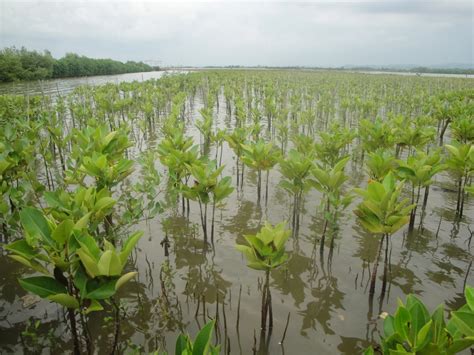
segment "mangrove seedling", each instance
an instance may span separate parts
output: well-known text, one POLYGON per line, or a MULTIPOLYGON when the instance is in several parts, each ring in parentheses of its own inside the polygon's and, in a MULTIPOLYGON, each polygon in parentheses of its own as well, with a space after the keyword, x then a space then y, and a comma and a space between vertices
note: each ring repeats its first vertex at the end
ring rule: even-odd
MULTIPOLYGON (((467 286, 465 290, 465 303, 461 308, 450 312, 450 318, 446 323, 444 305, 439 305, 431 315, 422 301, 413 295, 408 295, 405 304, 399 299, 397 309, 394 315, 389 315, 385 317, 383 326, 384 332, 380 345, 382 354, 456 354, 473 346, 474 342, 474 287, 467 286)), ((370 346, 363 354, 374 355, 374 349, 370 346)))
POLYGON ((457 198, 456 213, 461 217, 463 216, 465 193, 465 189, 466 185, 474 171, 474 145, 470 144, 458 144, 454 143, 451 145, 444 145, 449 153, 449 156, 446 162, 447 169, 453 173, 457 180, 458 189, 457 194, 457 198))
POLYGON ((397 167, 398 163, 393 154, 389 151, 381 149, 377 149, 377 150, 368 154, 370 156, 366 162, 367 171, 370 179, 378 181, 382 181, 387 174, 394 171, 397 167))
POLYGON ((110 131, 104 126, 97 127, 89 127, 82 130, 75 130, 71 140, 76 144, 71 155, 75 164, 71 165, 66 173, 66 180, 71 183, 79 183, 83 184, 86 176, 94 177, 97 189, 106 187, 110 190, 125 179, 129 175, 133 172, 133 162, 125 157, 127 149, 132 145, 128 138, 128 132, 123 129, 114 131, 110 131))
MULTIPOLYGON (((27 291, 61 305, 67 309, 70 328, 72 332, 75 354, 79 354, 81 350, 80 340, 76 319, 78 315, 86 342, 88 353, 92 353, 92 345, 85 316, 91 312, 103 310, 103 302, 112 298, 120 287, 135 276, 137 272, 130 272, 123 275, 123 270, 134 247, 143 233, 139 232, 132 234, 123 245, 122 249, 118 250, 105 239, 102 248, 98 245, 96 240, 88 233, 88 214, 76 222, 72 219, 67 218, 59 222, 51 215, 46 215, 40 210, 30 207, 25 207, 20 213, 21 223, 24 229, 25 237, 6 246, 11 258, 44 275, 19 279, 20 285, 27 291)), ((119 327, 118 309, 116 309, 116 327, 119 327)), ((114 350, 119 339, 115 338, 114 343, 114 350)))
POLYGON ((256 270, 261 270, 265 272, 265 281, 263 286, 261 314, 261 328, 264 333, 267 327, 267 317, 268 319, 268 326, 271 330, 273 326, 273 320, 272 305, 270 289, 270 271, 280 266, 287 261, 288 256, 285 250, 285 244, 291 234, 290 230, 287 230, 285 222, 281 222, 274 227, 267 222, 256 235, 244 235, 247 245, 241 245, 239 244, 235 247, 244 254, 248 262, 247 266, 256 270))
POLYGON ((403 178, 411 182, 411 202, 415 207, 410 211, 409 231, 413 230, 415 222, 416 214, 419 203, 421 192, 421 188, 425 187, 425 196, 422 209, 424 209, 427 203, 429 188, 432 182, 432 178, 446 167, 441 162, 441 156, 439 151, 435 151, 430 154, 427 154, 419 150, 414 156, 409 156, 406 162, 400 162, 400 165, 397 169, 397 174, 403 178))
POLYGON ((194 342, 188 334, 180 334, 177 339, 176 344, 175 351, 175 355, 190 355, 194 354, 205 355, 216 355, 220 354, 220 345, 215 346, 211 345, 213 330, 215 326, 215 322, 214 320, 207 323, 198 333, 194 342))
POLYGON ((239 162, 242 156, 243 152, 243 146, 247 140, 248 130, 244 128, 239 127, 234 129, 232 133, 226 136, 226 140, 236 156, 236 170, 237 182, 236 184, 238 188, 243 186, 244 170, 243 164, 242 167, 241 176, 239 173, 239 162), (239 184, 239 179, 241 180, 240 185, 239 184))
POLYGON ((316 152, 317 158, 322 162, 325 167, 334 167, 338 161, 340 161, 347 153, 347 146, 351 143, 355 136, 356 135, 347 128, 342 128, 339 124, 335 124, 330 127, 329 132, 320 132, 320 142, 314 145, 316 152))
MULTIPOLYGON (((214 206, 218 203, 222 202, 234 189, 230 186, 231 182, 230 177, 226 177, 219 179, 219 177, 225 166, 218 167, 217 169, 215 161, 208 161, 206 162, 199 161, 188 167, 194 180, 194 184, 191 186, 182 186, 184 196, 199 203, 201 223, 204 236, 204 240, 207 245, 208 235, 207 218, 208 204, 212 201, 214 206)), ((213 207, 213 216, 214 214, 215 207, 213 207)), ((211 223, 215 223, 213 219, 211 223)))
POLYGON ((212 135, 212 130, 213 120, 212 109, 210 108, 206 108, 199 111, 202 117, 202 119, 196 121, 196 126, 200 132, 202 137, 204 141, 203 148, 203 152, 207 151, 208 148, 211 141, 212 135))
POLYGON ((379 243, 378 250, 374 263, 372 275, 371 276, 370 295, 374 294, 377 275, 377 270, 384 241, 386 242, 385 252, 384 273, 384 282, 382 288, 382 294, 384 294, 386 285, 388 254, 388 238, 406 224, 409 220, 409 213, 415 206, 409 204, 409 199, 400 199, 403 186, 403 182, 396 183, 395 175, 390 171, 385 177, 382 182, 374 181, 370 181, 366 189, 362 189, 358 188, 354 189, 356 193, 363 197, 363 201, 359 204, 354 212, 357 216, 360 223, 368 232, 382 236, 379 243))
POLYGON ((353 197, 350 193, 343 196, 342 187, 344 183, 349 178, 344 173, 344 169, 350 157, 346 157, 335 164, 335 166, 331 169, 324 169, 318 166, 311 170, 314 180, 310 180, 313 187, 314 187, 323 194, 323 200, 324 220, 325 220, 321 242, 321 251, 324 249, 325 237, 328 225, 330 224, 332 233, 331 242, 331 249, 334 242, 334 233, 337 228, 337 223, 340 211, 345 209, 351 202, 353 197))
POLYGON ((266 202, 268 199, 268 186, 269 172, 277 163, 280 157, 279 149, 274 146, 272 142, 266 143, 262 140, 260 140, 255 143, 246 145, 242 145, 243 153, 242 161, 250 168, 257 170, 257 203, 260 203, 261 193, 262 171, 266 171, 266 187, 265 192, 266 202))
POLYGON ((280 181, 280 186, 291 194, 293 198, 293 204, 292 225, 296 231, 299 224, 299 216, 302 200, 303 193, 307 192, 312 187, 309 179, 313 165, 312 157, 291 148, 286 159, 281 159, 280 164, 281 172, 284 178, 280 181))

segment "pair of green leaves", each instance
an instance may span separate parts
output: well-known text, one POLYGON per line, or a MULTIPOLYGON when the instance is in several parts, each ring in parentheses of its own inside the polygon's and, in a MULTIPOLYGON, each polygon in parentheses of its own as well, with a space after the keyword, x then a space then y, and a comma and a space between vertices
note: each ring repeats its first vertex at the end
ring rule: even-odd
POLYGON ((189 335, 181 334, 177 338, 175 350, 175 355, 218 355, 220 352, 220 346, 213 347, 211 343, 212 337, 212 331, 215 325, 215 321, 210 321, 201 329, 197 335, 195 340, 193 342, 189 335))
POLYGON ((431 183, 431 179, 438 173, 446 168, 445 164, 441 164, 441 158, 440 151, 436 149, 433 153, 427 154, 421 151, 417 151, 416 155, 408 157, 406 162, 401 161, 399 166, 397 169, 397 175, 412 182, 413 186, 429 186, 431 183))
POLYGON ((361 224, 368 232, 379 234, 392 234, 399 230, 404 225, 408 223, 410 211, 414 208, 414 205, 408 205, 408 199, 402 199, 400 202, 400 197, 403 185, 403 182, 396 183, 394 175, 390 172, 385 177, 382 182, 374 181, 370 182, 366 190, 357 188, 353 190, 364 198, 354 212, 358 217, 361 224))
POLYGON ((104 239, 104 246, 105 250, 101 250, 94 238, 87 235, 84 235, 79 238, 75 238, 81 247, 76 252, 80 259, 89 277, 94 278, 100 276, 119 276, 121 274, 130 254, 143 233, 141 232, 136 232, 130 236, 124 244, 121 251, 117 251, 115 247, 108 241, 104 239))
POLYGON ((307 190, 310 188, 309 177, 313 167, 312 156, 293 149, 289 151, 287 158, 280 161, 280 166, 281 172, 284 178, 280 183, 280 186, 292 194, 296 194, 307 190))
POLYGON ((277 164, 280 157, 280 151, 270 142, 266 144, 263 140, 259 140, 255 143, 251 144, 242 144, 243 154, 242 161, 249 167, 260 171, 264 170, 265 171, 270 169, 277 164))
POLYGON ((285 244, 291 234, 290 230, 287 230, 285 222, 282 222, 273 227, 267 222, 256 235, 244 235, 248 245, 236 245, 236 248, 244 254, 248 262, 248 267, 258 270, 270 270, 279 266, 285 262, 288 258, 288 256, 285 252, 285 244))
POLYGON ((184 196, 192 200, 199 201, 205 204, 209 203, 212 199, 216 202, 220 202, 234 190, 230 187, 231 181, 230 177, 225 177, 219 180, 219 176, 222 172, 225 166, 223 165, 217 168, 215 161, 201 162, 203 161, 199 161, 188 167, 194 179, 194 183, 191 187, 186 186, 182 186, 184 196))

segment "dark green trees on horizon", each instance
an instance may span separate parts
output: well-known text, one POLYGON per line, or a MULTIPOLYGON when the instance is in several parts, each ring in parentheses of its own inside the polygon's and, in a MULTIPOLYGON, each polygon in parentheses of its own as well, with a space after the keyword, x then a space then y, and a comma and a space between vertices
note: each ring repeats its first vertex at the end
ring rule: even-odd
POLYGON ((31 50, 27 50, 24 46, 20 49, 13 47, 0 49, 0 82, 25 81, 39 80, 55 78, 76 77, 98 75, 106 75, 152 71, 152 67, 142 62, 127 61, 126 63, 110 59, 95 59, 73 53, 68 53, 63 57, 59 59, 55 59, 47 49, 42 52, 31 50))

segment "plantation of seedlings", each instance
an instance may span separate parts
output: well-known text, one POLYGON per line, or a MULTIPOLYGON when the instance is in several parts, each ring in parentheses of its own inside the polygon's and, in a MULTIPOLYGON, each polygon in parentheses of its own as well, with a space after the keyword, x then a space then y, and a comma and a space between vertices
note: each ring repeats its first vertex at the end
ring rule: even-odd
POLYGON ((474 83, 473 78, 375 74, 310 70, 201 70, 165 73, 156 79, 129 73, 125 78, 77 85, 77 79, 64 79, 35 86, 0 85, 0 353, 145 354, 440 354, 469 353, 474 343, 474 240, 474 83))

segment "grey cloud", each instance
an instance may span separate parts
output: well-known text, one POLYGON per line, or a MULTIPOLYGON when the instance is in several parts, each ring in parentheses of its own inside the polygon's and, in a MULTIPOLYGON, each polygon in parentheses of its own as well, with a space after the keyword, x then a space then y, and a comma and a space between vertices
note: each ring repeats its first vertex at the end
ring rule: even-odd
POLYGON ((2 0, 0 7, 0 46, 14 45, 40 49, 49 48, 56 57, 72 51, 95 57, 111 57, 123 60, 160 59, 167 64, 214 65, 240 64, 245 65, 313 65, 336 66, 347 64, 435 64, 453 62, 471 63, 473 59, 472 3, 468 1, 371 1, 332 2, 326 1, 298 3, 272 2, 196 2, 192 3, 110 2, 9 2, 2 0))

